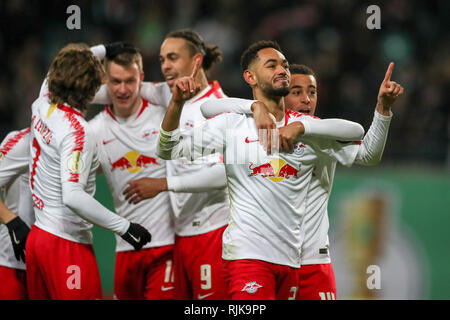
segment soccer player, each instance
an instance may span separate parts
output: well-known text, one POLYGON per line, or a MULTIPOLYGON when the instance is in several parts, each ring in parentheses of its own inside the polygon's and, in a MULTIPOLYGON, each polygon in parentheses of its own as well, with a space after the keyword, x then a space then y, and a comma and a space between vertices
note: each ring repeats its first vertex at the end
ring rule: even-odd
POLYGON ((41 91, 41 95, 32 105, 32 115, 30 143, 31 156, 29 185, 31 190, 36 220, 30 231, 26 244, 27 287, 30 299, 101 299, 101 284, 97 265, 92 245, 92 223, 119 234, 137 250, 151 240, 151 234, 140 225, 129 221, 109 211, 93 198, 95 190, 95 172, 98 166, 94 136, 83 117, 87 106, 102 83, 103 74, 101 63, 88 49, 71 45, 58 52, 49 69, 48 78, 41 91))
POLYGON ((232 299, 294 299, 297 288, 297 271, 301 262, 299 249, 303 238, 301 225, 304 214, 304 203, 315 162, 322 157, 330 157, 348 165, 349 159, 343 149, 347 148, 331 139, 353 140, 361 138, 364 132, 360 125, 339 119, 320 120, 285 109, 283 97, 289 93, 290 75, 287 62, 278 45, 271 41, 260 41, 250 46, 244 53, 241 60, 245 80, 252 88, 254 97, 265 104, 277 122, 281 145, 288 149, 292 136, 296 138, 294 152, 273 153, 265 151, 258 142, 258 132, 252 116, 229 113, 222 114, 208 120, 191 135, 180 138, 179 121, 184 102, 196 94, 195 69, 192 77, 179 78, 174 84, 173 95, 161 127, 158 153, 162 158, 171 159, 181 157, 195 158, 205 153, 223 152, 230 200, 231 216, 223 237, 223 259, 229 293, 232 299))
POLYGON ((23 300, 28 298, 26 283, 25 260, 25 244, 30 228, 34 221, 34 216, 31 195, 28 184, 29 150, 30 127, 22 130, 10 132, 3 141, 0 146, 0 188, 2 189, 5 202, 0 199, 0 223, 5 224, 0 226, 0 300, 23 300))
POLYGON ((116 236, 116 258, 114 280, 114 297, 120 300, 127 299, 174 299, 173 265, 174 225, 172 219, 172 211, 168 193, 163 193, 154 198, 135 205, 129 203, 123 194, 129 180, 147 177, 161 178, 166 176, 166 162, 156 156, 156 143, 160 125, 166 109, 150 103, 140 96, 140 89, 144 77, 142 57, 137 48, 128 44, 115 43, 105 46, 105 54, 104 65, 106 73, 106 84, 112 103, 88 123, 97 141, 99 162, 113 196, 116 213, 122 217, 140 224, 152 233, 152 241, 137 252, 133 247, 119 236, 116 236))
MULTIPOLYGON (((131 203, 136 203, 164 191, 176 191, 169 194, 174 213, 175 231, 174 266, 175 276, 175 299, 228 299, 225 281, 223 276, 221 262, 222 234, 226 227, 229 214, 229 204, 225 187, 225 171, 220 155, 213 155, 193 163, 180 160, 167 162, 167 177, 162 179, 142 178, 130 182, 125 194, 131 203), (190 181, 182 177, 187 174, 192 176, 190 181), (210 185, 206 190, 203 186, 205 182, 210 185), (197 181, 204 181, 197 185, 197 181)), ((188 133, 205 120, 200 111, 200 105, 207 100, 215 100, 225 96, 217 81, 208 81, 206 73, 215 63, 221 61, 221 53, 217 46, 206 44, 195 31, 183 29, 170 32, 166 37, 160 48, 160 56, 161 70, 167 82, 158 84, 144 83, 141 89, 141 95, 151 101, 157 99, 155 103, 167 106, 171 98, 175 81, 181 77, 189 76, 195 65, 200 66, 194 78, 200 89, 186 102, 181 117, 182 131, 188 133)))
MULTIPOLYGON (((302 266, 299 270, 299 289, 296 299, 303 300, 325 300, 336 299, 336 284, 329 251, 329 243, 328 234, 329 224, 327 206, 332 187, 336 166, 336 161, 325 161, 317 163, 308 191, 305 220, 304 224, 305 238, 301 248, 302 266)), ((396 99, 403 94, 403 86, 391 80, 394 63, 391 63, 380 86, 377 103, 374 113, 373 121, 361 144, 358 145, 358 153, 367 155, 355 157, 355 163, 363 165, 374 165, 380 162, 386 141, 392 114, 391 108, 396 99)), ((314 115, 317 103, 317 81, 313 70, 303 65, 292 65, 291 69, 292 77, 290 92, 285 98, 285 103, 292 109, 304 113, 314 115)))
MULTIPOLYGON (((301 249, 302 266, 299 270, 299 289, 296 299, 303 300, 336 299, 336 290, 335 279, 329 252, 328 230, 329 226, 327 207, 328 201, 331 191, 337 161, 326 159, 315 165, 308 192, 305 218, 303 227, 305 231, 305 236, 301 249)), ((353 148, 345 148, 350 152, 349 157, 355 156, 355 163, 363 165, 375 165, 381 160, 392 115, 391 107, 397 98, 403 94, 402 86, 390 80, 394 64, 390 64, 379 90, 378 102, 374 112, 374 118, 371 126, 361 143, 356 144, 353 148)), ((290 92, 284 99, 287 107, 291 109, 305 114, 314 115, 317 103, 317 81, 314 72, 307 66, 294 64, 290 66, 291 75, 290 92)), ((225 98, 219 103, 212 105, 208 103, 202 106, 205 116, 213 116, 217 113, 230 111, 225 98)), ((240 112, 251 114, 251 102, 242 100, 233 100, 239 107, 240 112)))

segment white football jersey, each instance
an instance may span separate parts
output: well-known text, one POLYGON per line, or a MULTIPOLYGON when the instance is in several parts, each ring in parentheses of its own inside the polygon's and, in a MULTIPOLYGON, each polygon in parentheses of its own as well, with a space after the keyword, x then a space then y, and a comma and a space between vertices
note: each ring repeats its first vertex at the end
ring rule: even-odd
MULTIPOLYGON (((314 167, 310 183, 306 200, 306 212, 303 224, 305 235, 301 250, 302 265, 331 263, 328 233, 329 226, 328 209, 328 202, 331 192, 337 163, 336 159, 323 157, 316 162, 314 167)), ((349 162, 350 165, 358 154, 359 142, 343 143, 340 151, 349 162)), ((339 145, 339 142, 334 143, 339 145)))
MULTIPOLYGON (((4 198, 4 202, 7 207, 18 216, 30 227, 34 222, 34 215, 31 194, 28 183, 30 127, 22 130, 10 132, 3 141, 0 146, 0 185, 4 198)), ((6 226, 0 223, 0 265, 17 269, 25 270, 25 263, 16 259, 14 253, 9 234, 6 226)))
MULTIPOLYGON (((146 177, 161 178, 166 177, 166 161, 156 156, 156 148, 160 127, 166 108, 150 104, 146 100, 142 100, 141 108, 135 114, 125 119, 117 118, 108 106, 88 123, 94 132, 98 148, 98 158, 113 196, 116 213, 130 221, 144 226, 152 235, 152 241, 143 247, 146 248, 174 244, 174 230, 173 215, 168 192, 159 193, 156 197, 142 201, 137 204, 129 204, 122 192, 129 186, 126 182, 146 177)), ((132 246, 116 234, 116 251, 135 250, 132 246)))
POLYGON ((64 205, 62 197, 62 187, 64 183, 73 183, 80 184, 86 193, 93 196, 95 192, 95 172, 98 167, 95 139, 82 114, 77 110, 68 106, 51 104, 48 97, 40 97, 32 104, 32 123, 31 127, 33 139, 30 145, 31 150, 30 175, 30 184, 37 227, 65 239, 82 243, 92 243, 92 224, 83 219, 74 212, 64 205))
MULTIPOLYGON (((224 156, 230 200, 230 215, 229 224, 223 235, 223 255, 224 260, 256 259, 297 268, 301 266, 301 248, 304 238, 303 220, 305 213, 307 191, 314 167, 318 160, 324 158, 334 159, 345 165, 349 165, 353 159, 346 158, 347 154, 340 151, 344 146, 330 140, 316 137, 303 138, 296 143, 295 150, 290 153, 276 153, 268 155, 259 143, 256 126, 252 116, 229 113, 224 113, 208 120, 189 137, 184 136, 173 150, 173 156, 200 154, 209 150, 224 150, 224 156)), ((306 116, 286 109, 284 120, 277 124, 278 128, 294 121, 307 121, 306 116)))
MULTIPOLYGON (((199 193, 180 193, 170 192, 170 198, 175 216, 175 231, 178 236, 189 236, 201 234, 217 229, 227 224, 229 213, 229 203, 226 189, 222 189, 199 193)), ((218 99, 226 96, 217 81, 211 81, 207 87, 191 99, 185 102, 183 108, 180 120, 180 129, 184 134, 188 134, 197 126, 205 120, 200 110, 200 105, 208 99, 218 99)), ((167 162, 167 176, 178 176, 197 172, 213 165, 221 165, 222 159, 221 155, 215 155, 190 162, 183 159, 172 160, 167 162)), ((171 97, 170 89, 166 83, 153 84, 153 97, 160 97, 156 100, 164 105, 168 105, 171 97)), ((150 96, 151 91, 149 90, 145 97, 150 96)))

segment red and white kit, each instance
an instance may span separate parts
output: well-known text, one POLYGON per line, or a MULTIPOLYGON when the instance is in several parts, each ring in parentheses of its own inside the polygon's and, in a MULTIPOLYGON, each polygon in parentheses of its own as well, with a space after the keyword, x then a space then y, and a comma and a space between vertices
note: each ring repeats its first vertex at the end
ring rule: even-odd
POLYGON ((152 104, 142 98, 141 106, 136 113, 127 118, 116 117, 108 106, 94 118, 88 122, 95 134, 98 148, 99 160, 113 197, 115 210, 117 214, 143 226, 152 233, 152 241, 146 245, 138 252, 128 243, 116 235, 116 260, 114 293, 117 299, 174 299, 173 264, 174 225, 172 218, 173 215, 168 192, 162 192, 155 197, 136 204, 129 204, 122 192, 128 187, 127 182, 133 180, 146 177, 161 178, 166 176, 166 161, 156 156, 156 146, 160 125, 166 109, 152 104))
MULTIPOLYGON (((259 299, 274 299, 295 298, 297 283, 297 270, 301 264, 300 248, 304 238, 304 231, 301 227, 305 212, 305 201, 315 162, 322 157, 335 159, 345 165, 350 163, 342 149, 346 147, 332 140, 306 135, 315 131, 315 124, 322 121, 287 110, 284 119, 276 125, 280 127, 286 125, 293 121, 302 121, 305 127, 305 135, 298 141, 294 152, 290 153, 267 154, 258 141, 257 130, 252 116, 227 113, 219 115, 206 121, 203 126, 195 130, 193 135, 180 137, 180 129, 169 132, 160 131, 159 155, 166 159, 184 157, 194 158, 207 152, 223 151, 226 170, 231 212, 228 226, 223 235, 223 253, 228 289, 232 299, 250 299, 257 295, 259 299), (243 262, 247 262, 245 269, 238 268, 243 262)), ((318 126, 326 129, 328 133, 334 129, 341 132, 345 121, 335 119, 335 122, 327 122, 318 126)), ((355 135, 359 138, 364 133, 360 131, 355 135)))
MULTIPOLYGON (((176 240, 175 244, 174 259, 176 286, 176 299, 228 299, 225 282, 222 271, 221 252, 223 227, 227 225, 229 214, 229 204, 226 189, 214 190, 210 189, 206 192, 196 193, 170 193, 170 199, 174 211, 176 240), (191 248, 197 248, 198 253, 193 260, 191 248)), ((225 96, 218 82, 214 81, 194 97, 185 102, 180 121, 180 128, 182 132, 188 135, 205 120, 200 110, 200 105, 207 100, 215 100, 225 96)), ((181 183, 179 176, 200 174, 206 170, 219 172, 223 175, 224 170, 221 155, 215 155, 199 159, 196 163, 180 159, 168 162, 167 167, 168 184, 177 184, 181 183)), ((157 91, 165 92, 165 106, 170 100, 171 96, 169 88, 166 83, 156 84, 157 91)), ((143 88, 141 94, 145 95, 149 90, 143 88)))
MULTIPOLYGON (((30 127, 22 130, 10 132, 5 138, 0 146, 0 187, 2 190, 5 205, 13 212, 17 215, 30 227, 34 222, 34 215, 32 204, 31 194, 28 183, 30 127)), ((0 284, 0 300, 21 300, 27 298, 25 263, 16 259, 14 253, 9 234, 5 225, 0 225, 0 284)))
POLYGON ((31 145, 30 182, 36 221, 27 239, 26 252, 27 283, 31 299, 96 299, 101 297, 101 287, 99 274, 92 246, 92 223, 122 235, 128 230, 130 223, 125 219, 116 215, 105 208, 93 198, 95 191, 95 173, 98 167, 95 139, 83 116, 78 110, 67 105, 56 105, 51 103, 45 93, 45 82, 42 94, 32 105, 31 145))
MULTIPOLYGON (((298 270, 299 274, 298 278, 299 282, 298 291, 296 296, 298 300, 325 300, 336 299, 336 288, 335 279, 330 257, 328 234, 329 224, 327 208, 337 163, 336 159, 323 157, 316 161, 310 183, 306 200, 306 211, 302 227, 305 231, 305 236, 300 250, 301 254, 302 267, 298 270)), ((339 142, 343 145, 347 145, 340 151, 348 154, 345 157, 355 163, 362 165, 374 165, 381 159, 387 137, 389 127, 392 116, 384 116, 375 111, 373 121, 362 141, 339 142)), ((205 103, 201 108, 203 113, 207 118, 223 112, 234 112, 248 114, 252 114, 251 106, 254 101, 235 98, 229 98, 213 103, 205 103)))
MULTIPOLYGON (((165 162, 168 188, 173 192, 168 193, 172 210, 172 218, 174 222, 175 234, 174 260, 175 294, 175 299, 228 299, 225 283, 222 272, 221 254, 223 226, 226 226, 229 213, 228 199, 225 187, 225 170, 220 156, 213 156, 206 160, 202 159, 195 163, 178 160, 165 162), (192 256, 192 248, 198 249, 198 254, 192 256)), ((195 97, 185 103, 182 115, 182 128, 183 132, 189 132, 205 120, 200 110, 200 105, 207 100, 218 99, 225 96, 218 82, 213 81, 195 97)), ((169 86, 165 83, 156 83, 144 82, 141 87, 141 97, 152 105, 167 107, 171 98, 171 92, 169 86)), ((102 86, 96 95, 95 102, 106 104, 110 103, 106 86, 102 86)), ((152 124, 156 121, 160 115, 157 111, 153 116, 152 124)), ((155 131, 159 131, 163 114, 155 131)))

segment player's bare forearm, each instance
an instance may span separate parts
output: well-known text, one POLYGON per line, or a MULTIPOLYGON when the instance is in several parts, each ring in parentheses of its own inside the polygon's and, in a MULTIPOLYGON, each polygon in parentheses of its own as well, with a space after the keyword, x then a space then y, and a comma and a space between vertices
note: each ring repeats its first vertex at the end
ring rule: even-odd
POLYGON ((12 211, 8 209, 0 198, 0 223, 5 224, 9 222, 15 218, 16 216, 12 211))
POLYGON ((376 105, 376 109, 379 114, 386 116, 391 116, 392 114, 392 110, 391 106, 387 106, 382 104, 383 103, 378 102, 376 105))
POLYGON ((128 182, 128 187, 124 191, 125 198, 129 203, 136 204, 146 199, 152 198, 156 196, 160 193, 168 190, 167 179, 165 178, 139 178, 141 179, 133 180, 128 182))
POLYGON ((171 99, 165 115, 161 125, 161 128, 165 131, 169 132, 174 130, 178 128, 179 124, 179 122, 184 102, 175 101, 174 99, 171 99))

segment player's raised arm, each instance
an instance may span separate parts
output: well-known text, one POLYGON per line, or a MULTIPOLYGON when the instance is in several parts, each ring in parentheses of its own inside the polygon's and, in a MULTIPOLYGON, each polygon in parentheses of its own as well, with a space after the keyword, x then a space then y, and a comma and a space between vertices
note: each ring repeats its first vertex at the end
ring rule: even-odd
POLYGON ((404 92, 404 88, 399 84, 391 80, 394 64, 392 61, 389 65, 384 78, 380 86, 377 103, 372 123, 360 146, 355 162, 362 165, 374 165, 380 162, 383 154, 388 134, 391 119, 393 115, 391 110, 393 105, 404 92))
POLYGON ((182 109, 184 102, 190 99, 196 95, 200 89, 199 85, 195 81, 195 77, 199 69, 201 63, 201 59, 196 59, 192 72, 190 76, 182 77, 176 80, 174 85, 172 88, 172 97, 165 115, 161 125, 162 130, 165 132, 169 132, 174 130, 178 128, 182 109))
POLYGON ((391 108, 394 103, 397 99, 399 97, 404 93, 404 89, 401 85, 396 82, 391 80, 392 73, 394 68, 394 64, 392 61, 389 65, 384 78, 380 86, 378 95, 377 106, 376 108, 379 113, 386 116, 391 116, 391 108))

